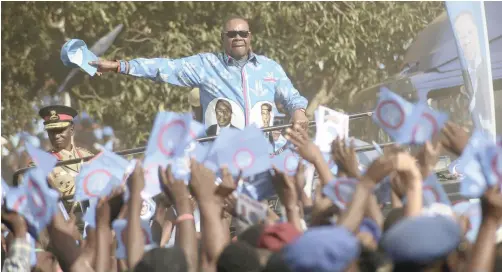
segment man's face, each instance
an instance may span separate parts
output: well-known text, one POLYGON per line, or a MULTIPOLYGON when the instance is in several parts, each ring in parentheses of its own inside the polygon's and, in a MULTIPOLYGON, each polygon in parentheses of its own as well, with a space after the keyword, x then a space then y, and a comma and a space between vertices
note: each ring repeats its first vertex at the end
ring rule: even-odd
POLYGON ((232 111, 231 110, 231 106, 230 108, 223 102, 217 102, 215 109, 216 114, 217 122, 220 127, 224 127, 230 124, 231 120, 232 111))
POLYGON ((468 61, 474 61, 476 57, 480 57, 480 49, 478 31, 476 26, 471 17, 471 16, 465 14, 458 16, 456 20, 454 26, 457 33, 459 39, 460 45, 465 56, 468 61))
POLYGON ((249 53, 251 38, 251 34, 249 30, 249 26, 245 20, 239 19, 232 19, 226 23, 224 30, 222 34, 222 40, 223 46, 226 52, 233 58, 238 60, 243 58, 249 53))
POLYGON ((261 114, 264 127, 268 127, 270 123, 271 115, 270 117, 270 112, 267 106, 266 105, 262 105, 261 108, 261 114))
POLYGON ((49 138, 51 143, 54 148, 59 150, 68 147, 71 143, 71 138, 73 135, 73 125, 71 125, 65 128, 60 128, 47 130, 49 138))

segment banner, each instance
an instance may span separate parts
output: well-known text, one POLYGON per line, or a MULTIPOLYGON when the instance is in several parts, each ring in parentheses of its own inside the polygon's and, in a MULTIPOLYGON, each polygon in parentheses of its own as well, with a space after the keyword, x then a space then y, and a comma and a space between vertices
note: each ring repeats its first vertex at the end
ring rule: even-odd
POLYGON ((496 131, 493 85, 489 44, 484 6, 484 1, 454 2, 446 1, 446 7, 450 22, 452 27, 463 72, 465 87, 469 96, 469 109, 475 126, 483 130, 491 135, 492 139, 495 139, 496 131))

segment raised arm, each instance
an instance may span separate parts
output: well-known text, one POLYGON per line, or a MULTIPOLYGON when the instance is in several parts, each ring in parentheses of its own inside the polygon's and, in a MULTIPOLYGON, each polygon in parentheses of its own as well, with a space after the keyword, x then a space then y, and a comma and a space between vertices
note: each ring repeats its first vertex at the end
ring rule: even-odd
POLYGON ((176 59, 160 58, 151 58, 153 59, 140 58, 127 61, 124 60, 116 61, 101 60, 89 63, 98 68, 98 73, 111 72, 115 72, 132 76, 150 79, 159 82, 163 82, 184 87, 196 87, 201 84, 204 73, 204 54, 198 54, 193 56, 176 59))

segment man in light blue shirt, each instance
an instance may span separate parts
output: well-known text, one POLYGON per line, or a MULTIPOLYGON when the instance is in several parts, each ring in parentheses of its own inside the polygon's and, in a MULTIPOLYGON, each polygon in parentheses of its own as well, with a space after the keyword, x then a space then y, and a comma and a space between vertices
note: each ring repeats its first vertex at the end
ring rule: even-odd
POLYGON ((200 100, 203 112, 203 121, 207 129, 217 123, 216 104, 219 100, 223 99, 229 102, 232 108, 231 125, 241 129, 252 123, 262 124, 261 116, 262 104, 267 103, 274 106, 274 112, 278 112, 274 102, 274 97, 280 97, 280 103, 292 118, 292 121, 306 127, 308 122, 305 112, 308 102, 295 88, 280 65, 274 61, 264 56, 255 54, 251 51, 251 43, 252 35, 247 21, 240 17, 231 17, 224 25, 221 37, 224 52, 214 53, 202 53, 192 56, 175 59, 159 58, 147 59, 141 58, 128 61, 116 61, 101 60, 89 63, 98 68, 98 75, 104 72, 114 72, 168 83, 180 86, 200 89, 200 100))

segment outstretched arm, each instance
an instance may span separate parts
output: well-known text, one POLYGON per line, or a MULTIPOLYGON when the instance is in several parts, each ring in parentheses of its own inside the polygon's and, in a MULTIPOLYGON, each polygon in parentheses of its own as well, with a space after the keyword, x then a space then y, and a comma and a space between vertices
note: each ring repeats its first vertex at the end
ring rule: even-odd
POLYGON ((124 60, 116 61, 101 60, 89 63, 98 68, 98 72, 115 72, 132 76, 150 79, 159 82, 163 82, 184 87, 196 87, 200 85, 204 76, 204 54, 198 54, 193 56, 176 59, 160 58, 151 58, 153 59, 140 58, 127 61, 124 60))

